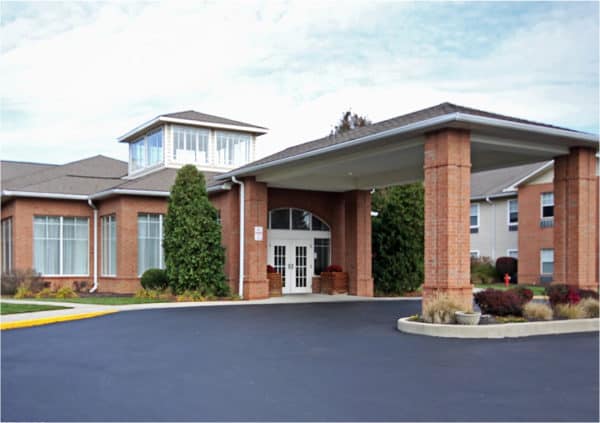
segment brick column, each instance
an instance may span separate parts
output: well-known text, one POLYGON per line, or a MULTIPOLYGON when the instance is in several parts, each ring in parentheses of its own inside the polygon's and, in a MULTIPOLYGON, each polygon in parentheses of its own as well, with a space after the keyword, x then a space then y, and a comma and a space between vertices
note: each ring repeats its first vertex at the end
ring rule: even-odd
POLYGON ((373 282, 371 270, 372 266, 371 243, 371 194, 367 191, 351 191, 344 194, 345 212, 345 247, 346 257, 344 270, 349 273, 349 294, 361 296, 373 296, 373 282))
POLYGON ((472 289, 470 283, 470 224, 469 220, 470 200, 470 132, 458 129, 446 129, 426 135, 424 151, 425 197, 425 279, 423 289, 423 299, 424 303, 438 292, 446 293, 454 297, 468 309, 472 308, 472 289))
POLYGON ((245 242, 244 247, 244 299, 257 299, 268 298, 269 294, 269 285, 266 273, 267 259, 267 229, 268 209, 267 201, 268 197, 267 192, 267 187, 265 183, 256 182, 255 178, 252 177, 244 179, 245 188, 244 213, 245 228, 244 233, 245 242), (263 237, 262 241, 255 240, 255 227, 262 227, 263 237))
POLYGON ((598 231, 597 184, 595 173, 596 160, 595 155, 595 150, 586 148, 573 148, 569 155, 555 157, 554 172, 554 282, 570 284, 580 288, 591 289, 598 289, 598 281, 595 267, 598 254, 598 247, 596 237, 598 231))

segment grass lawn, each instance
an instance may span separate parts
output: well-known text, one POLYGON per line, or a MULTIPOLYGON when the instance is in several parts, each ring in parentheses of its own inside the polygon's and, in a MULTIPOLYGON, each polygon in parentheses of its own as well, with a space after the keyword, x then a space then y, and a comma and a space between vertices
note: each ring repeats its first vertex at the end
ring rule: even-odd
POLYGON ((86 304, 111 305, 124 305, 135 304, 150 303, 169 302, 169 299, 153 299, 129 297, 107 296, 89 296, 91 297, 69 298, 64 299, 50 298, 34 299, 37 301, 45 301, 68 302, 86 304))
POLYGON ((19 304, 0 302, 0 314, 4 315, 7 314, 24 313, 40 311, 45 311, 71 308, 72 307, 67 307, 48 305, 26 304, 19 304))
MULTIPOLYGON (((534 295, 545 295, 545 287, 541 286, 531 285, 522 285, 510 284, 508 289, 514 288, 518 286, 522 286, 532 290, 534 295)), ((504 283, 497 283, 495 284, 476 284, 475 287, 484 289, 491 288, 503 291, 507 289, 504 283)))

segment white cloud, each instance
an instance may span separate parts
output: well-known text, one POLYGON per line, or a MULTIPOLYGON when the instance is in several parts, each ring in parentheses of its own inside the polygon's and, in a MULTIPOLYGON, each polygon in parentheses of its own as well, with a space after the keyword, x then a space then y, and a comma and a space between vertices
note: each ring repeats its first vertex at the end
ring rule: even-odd
MULTIPOLYGON (((264 2, 230 2, 121 4, 102 3, 92 8, 69 4, 39 13, 29 10, 2 26, 3 51, 0 61, 2 100, 0 136, 4 158, 62 162, 100 153, 126 159, 126 148, 115 141, 117 136, 160 113, 192 109, 270 127, 270 134, 259 138, 259 155, 326 135, 344 109, 350 107, 376 121, 446 101, 578 128, 594 128, 598 123, 598 15, 592 13, 569 20, 569 9, 537 15, 531 24, 512 29, 499 36, 466 34, 463 30, 450 34, 438 28, 440 22, 425 22, 419 5, 402 3, 264 2), (477 46, 487 44, 487 51, 475 52, 477 46)), ((478 5, 470 12, 476 17, 478 5)))

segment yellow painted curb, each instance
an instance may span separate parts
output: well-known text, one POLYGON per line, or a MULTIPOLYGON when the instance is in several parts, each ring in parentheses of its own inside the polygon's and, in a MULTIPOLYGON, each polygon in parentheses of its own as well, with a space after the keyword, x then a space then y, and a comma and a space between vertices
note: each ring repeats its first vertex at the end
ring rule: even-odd
POLYGON ((109 310, 107 311, 102 311, 60 316, 43 318, 26 320, 11 322, 4 322, 0 323, 0 330, 6 330, 44 325, 75 320, 91 318, 119 312, 116 310, 109 310))

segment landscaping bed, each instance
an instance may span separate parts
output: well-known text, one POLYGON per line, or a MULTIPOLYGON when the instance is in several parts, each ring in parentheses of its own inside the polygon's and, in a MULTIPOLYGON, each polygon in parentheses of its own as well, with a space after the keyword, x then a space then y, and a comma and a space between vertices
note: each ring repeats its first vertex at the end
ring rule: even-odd
POLYGON ((405 332, 436 336, 463 337, 486 337, 525 336, 558 333, 568 333, 594 330, 598 331, 599 304, 597 291, 583 290, 570 286, 557 284, 547 288, 548 301, 532 301, 534 295, 532 291, 522 286, 507 290, 488 289, 474 294, 474 300, 479 309, 463 309, 453 298, 443 294, 428 300, 424 306, 421 314, 398 320, 398 329, 405 332))

